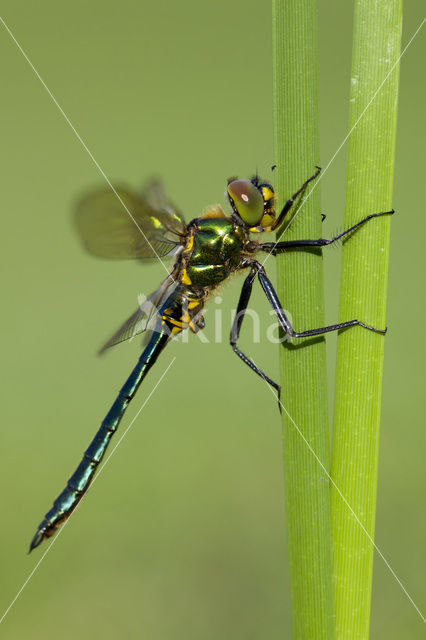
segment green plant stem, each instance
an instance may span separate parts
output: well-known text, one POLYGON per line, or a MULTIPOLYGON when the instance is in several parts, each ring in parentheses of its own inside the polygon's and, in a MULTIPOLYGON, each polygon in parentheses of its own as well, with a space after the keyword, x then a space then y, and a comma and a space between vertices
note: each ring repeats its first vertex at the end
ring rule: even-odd
MULTIPOLYGON (((378 452, 384 337, 357 327, 341 333, 338 339, 338 349, 332 460, 332 478, 339 490, 331 486, 332 525, 335 581, 336 636, 341 640, 368 639, 372 580, 374 526, 375 522, 378 452), (340 490, 358 518, 358 522, 340 495, 340 490)), ((391 70, 400 55, 401 13, 401 0, 356 0, 349 128, 355 127, 349 139, 348 152, 345 228, 369 213, 389 210, 392 205, 392 198, 398 87, 398 64, 391 70), (373 99, 374 94, 388 74, 388 78, 373 99)), ((342 259, 340 321, 355 318, 382 329, 386 324, 386 296, 389 248, 390 215, 368 223, 344 244, 342 259)))
MULTIPOLYGON (((327 640, 334 637, 331 536, 329 490, 327 473, 329 466, 329 443, 325 352, 325 341, 320 337, 304 347, 296 349, 280 345, 283 421, 285 486, 293 629, 294 638, 302 640, 327 640)), ((311 0, 274 0, 273 5, 274 53, 274 100, 276 183, 280 206, 314 172, 319 160, 317 77, 318 56, 317 49, 317 4, 311 0)), ((294 251, 277 257, 278 291, 283 306, 290 311, 296 331, 322 326, 324 322, 322 272, 322 259, 319 253, 294 251)), ((286 235, 286 239, 321 237, 321 222, 318 185, 306 201, 286 235)))

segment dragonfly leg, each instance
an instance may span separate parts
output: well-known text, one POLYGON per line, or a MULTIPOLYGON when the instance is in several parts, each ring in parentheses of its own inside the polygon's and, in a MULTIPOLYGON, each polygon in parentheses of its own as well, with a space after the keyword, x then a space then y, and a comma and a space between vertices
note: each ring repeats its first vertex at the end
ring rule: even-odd
POLYGON ((297 197, 304 192, 309 183, 315 179, 320 174, 321 168, 317 166, 316 168, 316 172, 304 182, 302 186, 298 189, 284 205, 280 213, 275 221, 267 231, 272 231, 278 228, 281 224, 285 216, 291 209, 297 197))
POLYGON ((232 325, 230 337, 230 343, 234 351, 241 359, 250 368, 276 390, 279 404, 280 412, 281 410, 280 396, 281 390, 280 385, 267 376, 256 364, 237 347, 237 340, 238 340, 242 324, 251 294, 254 281, 257 274, 257 270, 256 266, 252 266, 250 272, 243 283, 235 317, 232 325))
POLYGON ((330 239, 313 239, 273 242, 269 242, 258 245, 258 250, 264 251, 273 255, 276 255, 290 249, 304 248, 321 247, 329 245, 343 238, 356 230, 371 219, 385 215, 390 215, 394 213, 394 210, 392 210, 368 215, 357 223, 330 239))
POLYGON ((378 329, 362 322, 356 319, 323 327, 308 330, 300 332, 296 332, 293 328, 283 309, 278 297, 271 282, 267 276, 265 270, 262 265, 256 262, 255 265, 259 280, 267 298, 276 314, 279 323, 282 328, 289 336, 297 338, 310 337, 319 335, 345 328, 355 326, 360 326, 371 331, 381 334, 386 334, 388 328, 382 329, 378 329))

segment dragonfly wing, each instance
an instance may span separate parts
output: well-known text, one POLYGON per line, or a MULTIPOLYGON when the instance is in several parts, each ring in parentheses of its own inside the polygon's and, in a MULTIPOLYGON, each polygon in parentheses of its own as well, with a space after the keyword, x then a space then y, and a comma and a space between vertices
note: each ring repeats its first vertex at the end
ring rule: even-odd
POLYGON ((77 231, 86 250, 99 257, 112 258, 126 258, 147 259, 173 255, 182 243, 186 233, 186 226, 181 215, 175 212, 170 205, 159 207, 150 193, 140 196, 125 187, 116 187, 113 189, 103 189, 90 193, 79 202, 74 213, 74 219, 77 231))
POLYGON ((124 341, 128 340, 145 331, 147 323, 147 316, 144 310, 139 307, 119 328, 113 335, 101 348, 97 355, 101 355, 109 348, 124 341))
POLYGON ((177 207, 172 203, 168 199, 162 183, 159 179, 152 179, 145 187, 142 192, 141 197, 143 201, 147 202, 150 207, 158 212, 163 212, 168 218, 164 218, 164 224, 168 226, 173 232, 182 235, 182 229, 186 230, 186 224, 183 215, 177 207))
POLYGON ((156 314, 157 310, 159 309, 164 298, 170 293, 173 286, 176 286, 171 276, 168 276, 161 284, 159 288, 155 291, 139 305, 138 309, 126 320, 106 343, 101 348, 97 354, 101 355, 109 348, 124 341, 129 340, 141 333, 145 332, 150 321, 156 314))

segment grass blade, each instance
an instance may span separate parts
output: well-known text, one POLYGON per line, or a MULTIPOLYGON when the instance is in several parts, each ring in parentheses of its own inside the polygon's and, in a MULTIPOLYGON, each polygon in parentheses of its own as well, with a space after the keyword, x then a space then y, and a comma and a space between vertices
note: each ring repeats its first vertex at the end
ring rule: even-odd
MULTIPOLYGON (((350 111, 350 134, 348 151, 345 228, 369 213, 387 210, 392 207, 392 198, 398 87, 398 59, 400 54, 401 0, 356 0, 355 12, 350 111)), ((332 458, 332 478, 370 535, 374 539, 381 392, 383 364, 384 337, 357 327, 341 333, 338 339, 338 348, 332 458)), ((333 547, 335 574, 336 637, 340 639, 368 639, 374 547, 336 490, 332 486, 331 493, 333 547)), ((382 329, 386 323, 386 295, 389 251, 390 215, 370 222, 344 244, 342 260, 340 321, 355 318, 382 329)))
MULTIPOLYGON (((334 637, 330 511, 328 477, 296 428, 296 424, 325 468, 329 469, 329 443, 325 351, 325 341, 321 338, 310 342, 309 346, 296 349, 280 346, 282 392, 285 485, 293 627, 294 638, 302 640, 327 640, 334 637), (295 423, 286 414, 287 410, 295 423)), ((276 183, 281 205, 312 174, 319 163, 318 102, 317 3, 310 0, 274 0, 273 7, 274 48, 274 103, 276 183)), ((296 331, 320 326, 324 323, 322 272, 322 257, 318 254, 296 251, 277 257, 278 293, 284 307, 290 310, 296 331)), ((321 220, 319 204, 319 189, 315 188, 286 235, 286 239, 321 237, 321 220)))

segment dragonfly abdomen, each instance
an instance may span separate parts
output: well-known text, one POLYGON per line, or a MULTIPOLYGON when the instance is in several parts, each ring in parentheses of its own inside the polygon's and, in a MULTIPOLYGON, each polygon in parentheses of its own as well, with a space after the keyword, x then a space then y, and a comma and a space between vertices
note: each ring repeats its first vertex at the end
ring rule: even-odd
POLYGON ((194 331, 198 330, 202 325, 199 315, 204 305, 204 298, 190 288, 179 284, 157 311, 157 321, 149 341, 139 359, 137 364, 124 384, 73 475, 69 479, 66 487, 54 502, 53 506, 40 524, 30 546, 30 551, 39 545, 43 539, 51 536, 62 523, 66 520, 75 508, 89 487, 98 466, 130 402, 144 378, 169 340, 184 329, 190 328, 194 331))
POLYGON ((137 364, 120 391, 116 399, 89 446, 76 470, 67 482, 67 486, 55 500, 53 506, 46 514, 30 544, 30 552, 41 543, 43 539, 51 536, 56 530, 70 515, 88 488, 92 479, 113 435, 117 429, 121 419, 130 401, 133 397, 142 381, 170 338, 170 333, 162 332, 154 332, 150 340, 139 359, 137 364))

